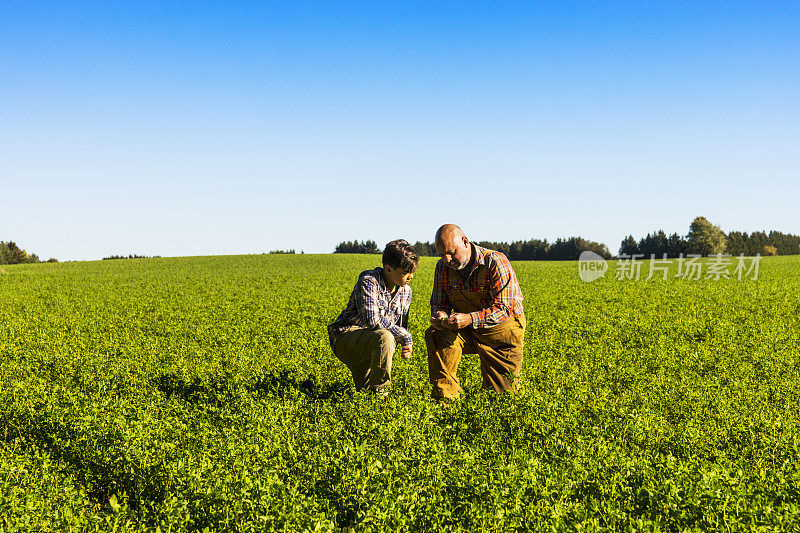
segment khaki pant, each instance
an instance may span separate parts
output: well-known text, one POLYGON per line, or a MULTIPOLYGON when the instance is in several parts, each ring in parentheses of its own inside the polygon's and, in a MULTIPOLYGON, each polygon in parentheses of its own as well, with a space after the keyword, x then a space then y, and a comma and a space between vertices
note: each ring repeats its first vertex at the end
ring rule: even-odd
POLYGON ((524 315, 518 318, 512 317, 501 324, 487 328, 475 329, 468 327, 455 331, 449 329, 437 330, 431 326, 425 333, 428 356, 429 378, 433 387, 431 397, 438 398, 457 399, 462 391, 456 374, 462 354, 479 354, 483 388, 490 388, 497 392, 509 391, 516 387, 517 379, 512 379, 519 376, 523 359, 523 343, 526 321, 524 315))
POLYGON ((354 328, 339 335, 334 346, 334 353, 350 370, 357 390, 366 389, 377 392, 388 390, 390 386, 390 378, 392 359, 396 344, 394 337, 387 329, 374 330, 366 328, 354 328))

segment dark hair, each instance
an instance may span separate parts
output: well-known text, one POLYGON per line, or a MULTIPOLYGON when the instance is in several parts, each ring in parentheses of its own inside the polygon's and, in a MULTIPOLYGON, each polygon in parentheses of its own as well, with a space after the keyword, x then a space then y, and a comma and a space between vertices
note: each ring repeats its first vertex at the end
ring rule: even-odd
POLYGON ((415 272, 419 262, 419 256, 412 246, 406 240, 398 239, 388 243, 383 251, 382 260, 384 266, 390 266, 393 268, 401 268, 406 272, 415 272))

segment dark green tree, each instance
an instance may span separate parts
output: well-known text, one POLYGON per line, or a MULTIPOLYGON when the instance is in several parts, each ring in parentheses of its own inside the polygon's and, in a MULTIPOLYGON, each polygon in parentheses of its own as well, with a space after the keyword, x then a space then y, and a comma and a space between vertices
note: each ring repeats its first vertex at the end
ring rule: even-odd
POLYGON ((619 250, 619 255, 628 255, 628 256, 639 253, 638 248, 638 243, 632 235, 629 235, 622 240, 619 250))
POLYGON ((677 234, 678 233, 673 233, 668 237, 667 242, 667 252, 668 256, 673 258, 678 257, 682 254, 686 255, 688 248, 688 244, 685 238, 677 234))
POLYGON ((343 253, 366 254, 378 254, 382 252, 377 247, 376 241, 368 240, 362 242, 356 241, 348 241, 339 243, 335 248, 334 253, 343 253))

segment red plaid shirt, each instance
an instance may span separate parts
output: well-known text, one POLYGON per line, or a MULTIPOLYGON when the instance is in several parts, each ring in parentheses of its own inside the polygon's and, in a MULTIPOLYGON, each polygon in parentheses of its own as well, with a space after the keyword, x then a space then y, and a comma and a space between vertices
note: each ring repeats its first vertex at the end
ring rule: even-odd
POLYGON ((452 306, 448 297, 448 293, 451 283, 461 289, 477 292, 479 281, 475 275, 480 265, 486 264, 486 277, 489 299, 484 302, 486 308, 471 313, 473 328, 482 328, 499 324, 507 320, 512 316, 519 317, 523 315, 523 296, 514 271, 505 255, 499 252, 486 249, 471 243, 473 257, 470 274, 465 282, 459 274, 448 267, 442 259, 438 261, 435 268, 433 289, 431 299, 431 312, 433 316, 438 310, 450 314, 452 306), (484 257, 485 250, 491 252, 484 257))

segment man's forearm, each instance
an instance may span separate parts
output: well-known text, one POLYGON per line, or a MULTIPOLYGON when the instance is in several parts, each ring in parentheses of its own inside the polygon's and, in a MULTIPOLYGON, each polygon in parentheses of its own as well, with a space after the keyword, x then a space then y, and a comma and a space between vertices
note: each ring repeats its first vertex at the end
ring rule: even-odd
POLYGON ((510 311, 506 305, 494 305, 493 306, 482 310, 470 313, 472 320, 472 327, 477 328, 486 327, 498 324, 506 320, 510 316, 510 311))
POLYGON ((405 346, 411 347, 413 343, 413 339, 411 334, 404 328, 400 326, 396 325, 392 325, 391 327, 387 328, 399 342, 400 346, 407 347, 405 346))

